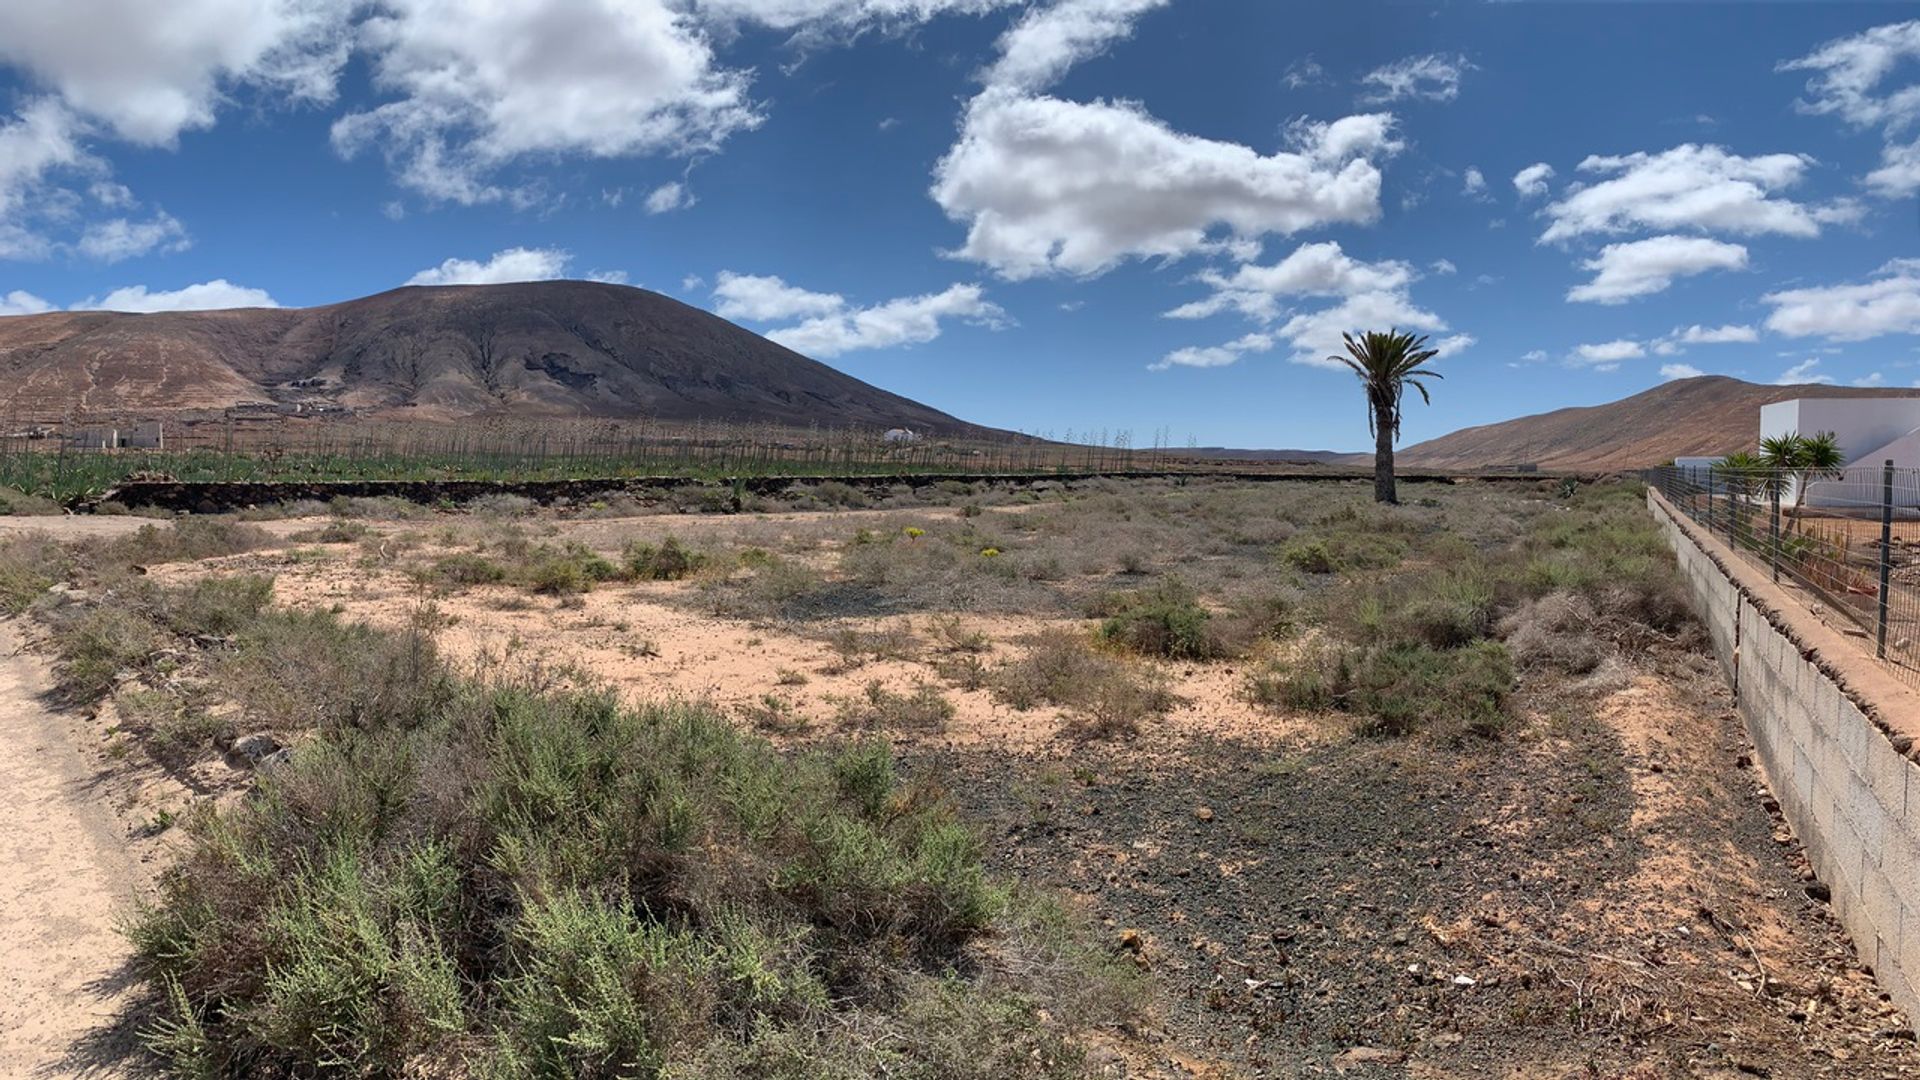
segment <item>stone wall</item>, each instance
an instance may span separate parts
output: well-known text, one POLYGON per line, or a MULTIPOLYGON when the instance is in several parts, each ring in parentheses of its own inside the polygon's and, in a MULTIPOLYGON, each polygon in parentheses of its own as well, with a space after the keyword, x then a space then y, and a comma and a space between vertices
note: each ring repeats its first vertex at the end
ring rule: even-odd
POLYGON ((1649 492, 1650 509, 1668 535, 1716 654, 1734 689, 1769 787, 1831 896, 1831 907, 1884 987, 1910 1016, 1920 1014, 1920 817, 1920 770, 1911 757, 1920 720, 1920 694, 1898 681, 1860 645, 1818 621, 1801 603, 1670 506, 1657 492, 1649 492))

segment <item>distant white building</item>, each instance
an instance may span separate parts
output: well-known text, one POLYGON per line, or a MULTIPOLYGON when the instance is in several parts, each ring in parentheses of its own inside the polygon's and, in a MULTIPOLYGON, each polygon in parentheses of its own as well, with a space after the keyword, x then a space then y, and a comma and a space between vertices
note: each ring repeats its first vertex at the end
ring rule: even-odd
MULTIPOLYGON (((1761 407, 1760 438, 1794 434, 1811 436, 1832 432, 1846 463, 1840 478, 1810 482, 1800 502, 1805 506, 1835 509, 1878 509, 1882 498, 1883 464, 1890 459, 1897 469, 1920 469, 1920 397, 1827 397, 1792 399, 1761 407)), ((1902 508, 1920 506, 1920 492, 1911 483, 1896 484, 1895 499, 1902 508)))
POLYGON ((913 430, 902 428, 892 428, 883 433, 883 441, 889 443, 909 443, 916 442, 919 437, 913 430))

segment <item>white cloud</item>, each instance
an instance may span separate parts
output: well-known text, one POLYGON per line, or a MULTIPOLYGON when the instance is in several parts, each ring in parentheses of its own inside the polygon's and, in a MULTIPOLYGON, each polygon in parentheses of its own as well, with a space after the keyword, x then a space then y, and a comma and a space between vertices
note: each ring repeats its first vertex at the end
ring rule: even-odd
POLYGON ((1166 6, 1171 0, 1059 0, 1048 7, 1032 7, 998 42, 1000 57, 983 75, 983 81, 992 86, 1033 93, 1047 88, 1075 64, 1103 52, 1112 43, 1131 35, 1135 21, 1144 13, 1166 6))
POLYGON ((82 254, 111 264, 155 251, 176 252, 191 246, 184 225, 167 213, 161 212, 148 221, 134 222, 122 217, 93 223, 85 227, 76 245, 82 254))
POLYGON ((1312 86, 1325 85, 1330 81, 1326 71, 1311 55, 1289 65, 1281 80, 1290 89, 1297 90, 1312 86))
POLYGON ((1444 275, 1451 275, 1457 272, 1457 266, 1448 259, 1442 258, 1436 260, 1430 264, 1430 268, 1435 274, 1444 275))
POLYGON ((1670 363, 1661 365, 1659 372, 1663 379, 1672 380, 1700 377, 1707 373, 1702 370, 1686 363, 1670 363))
POLYGON ((1762 299, 1774 309, 1765 321, 1768 329, 1790 337, 1820 336, 1836 340, 1862 340, 1889 334, 1920 334, 1920 260, 1902 258, 1883 265, 1872 280, 1866 282, 1783 290, 1765 295, 1762 299))
POLYGON ((1902 85, 1886 86, 1894 72, 1920 61, 1920 20, 1875 27, 1854 35, 1830 40, 1806 56, 1779 65, 1779 70, 1814 72, 1797 107, 1807 113, 1838 116, 1855 128, 1880 127, 1885 138, 1881 166, 1864 177, 1866 187, 1887 198, 1902 198, 1920 191, 1920 140, 1901 142, 1896 137, 1920 122, 1920 84, 1909 80, 1902 85))
POLYGON ((1779 192, 1798 184, 1812 160, 1796 153, 1741 157, 1716 146, 1685 144, 1658 154, 1637 153, 1621 156, 1590 156, 1579 165, 1580 172, 1607 177, 1591 184, 1577 185, 1545 210, 1551 223, 1540 238, 1550 243, 1592 233, 1615 233, 1637 228, 1665 230, 1692 229, 1748 235, 1773 234, 1802 237, 1817 236, 1822 224, 1856 218, 1859 209, 1842 203, 1813 208, 1779 196, 1779 192))
POLYGON ((1544 196, 1548 191, 1548 181, 1556 174, 1551 165, 1544 163, 1536 163, 1522 169, 1514 175, 1512 183, 1522 199, 1544 196))
POLYGON ((628 273, 623 270, 591 270, 584 275, 586 280, 607 284, 626 285, 630 283, 628 273))
POLYGON ((1851 380, 1849 385, 1865 388, 1883 386, 1886 380, 1882 372, 1876 371, 1864 376, 1851 380))
POLYGON ((1288 149, 1265 156, 1246 146, 1176 132, 1131 102, 1080 103, 987 91, 969 106, 959 141, 936 166, 932 195, 949 217, 968 226, 966 241, 955 255, 989 266, 1011 280, 1052 273, 1095 275, 1130 257, 1177 257, 1225 248, 1250 257, 1259 237, 1338 223, 1369 223, 1379 218, 1380 171, 1369 158, 1397 152, 1390 115, 1372 114, 1293 126, 1288 149))
POLYGON ((946 14, 979 15, 1013 4, 1017 0, 695 0, 690 4, 706 21, 722 24, 746 21, 782 31, 800 31, 804 40, 830 33, 849 34, 872 26, 884 30, 901 30, 946 14))
POLYGON ((1293 346, 1291 361, 1312 366, 1337 368, 1342 366, 1328 357, 1344 352, 1341 333, 1364 330, 1387 329, 1426 333, 1441 332, 1450 328, 1443 318, 1414 304, 1404 293, 1375 291, 1346 296, 1338 305, 1318 311, 1294 315, 1276 331, 1293 346))
POLYGON ((1674 331, 1673 338, 1685 344, 1753 343, 1758 341, 1758 332, 1753 326, 1728 324, 1715 328, 1709 328, 1697 324, 1674 331))
POLYGON ((1453 360, 1479 343, 1474 335, 1462 333, 1443 338, 1431 346, 1437 351, 1436 360, 1453 360))
POLYGON ((688 208, 696 204, 697 200, 682 182, 670 182, 654 189, 647 197, 644 204, 647 214, 659 214, 688 208))
POLYGON ((1577 362, 1600 365, 1614 364, 1627 359, 1635 359, 1645 356, 1645 349, 1640 342, 1627 339, 1620 339, 1602 343, 1577 345, 1574 351, 1577 362))
POLYGON ((104 122, 120 137, 144 145, 170 145, 182 131, 210 127, 227 88, 241 83, 269 89, 295 100, 329 102, 348 51, 346 20, 356 5, 350 0, 167 0, 163 16, 144 0, 62 0, 58 3, 0 3, 0 60, 23 69, 33 81, 54 91, 71 109, 104 122))
POLYGON ((351 113, 334 122, 334 146, 347 157, 377 145, 399 171, 399 180, 430 198, 467 204, 497 200, 509 194, 492 179, 498 169, 524 158, 567 153, 606 158, 656 153, 683 154, 709 150, 762 119, 747 95, 748 74, 718 68, 712 47, 693 16, 662 0, 501 0, 476 6, 459 0, 389 0, 360 26, 359 41, 372 58, 373 85, 395 99, 368 110, 351 113))
POLYGON ((408 279, 406 285, 427 286, 489 284, 557 279, 563 277, 570 258, 569 253, 558 249, 533 249, 517 247, 497 252, 485 262, 450 257, 437 266, 417 272, 408 279))
POLYGON ((54 310, 54 305, 36 295, 20 290, 14 290, 0 295, 0 316, 36 314, 54 310))
POLYGON ((1214 288, 1212 296, 1180 306, 1166 313, 1167 317, 1184 319, 1205 318, 1230 309, 1262 322, 1279 317, 1279 298, 1291 296, 1345 296, 1366 292, 1392 292, 1404 289, 1415 277, 1412 266, 1398 261, 1367 262, 1347 256, 1337 241, 1301 245, 1279 263, 1270 266, 1242 265, 1230 275, 1208 270, 1195 279, 1214 288))
POLYGON ((1488 184, 1482 172, 1476 167, 1470 166, 1465 170, 1462 193, 1469 197, 1484 201, 1489 200, 1488 184))
POLYGON ((1835 381, 1832 377, 1813 373, 1821 362, 1815 358, 1809 358, 1789 368, 1773 381, 1775 385, 1786 385, 1816 383, 1829 385, 1835 381))
POLYGON ((1666 290, 1676 277, 1695 275, 1712 270, 1739 270, 1747 266, 1747 249, 1740 245, 1703 238, 1670 235, 1605 246, 1597 257, 1582 264, 1597 274, 1593 280, 1572 288, 1566 295, 1569 301, 1614 304, 1666 290))
POLYGON ((1233 341, 1217 346, 1179 348, 1168 353, 1158 361, 1147 366, 1149 371, 1164 371, 1176 366, 1199 368, 1214 368, 1232 365, 1245 355, 1270 351, 1276 342, 1272 335, 1264 333, 1250 333, 1233 341))
POLYGON ((769 339, 808 356, 830 358, 853 350, 896 347, 931 342, 942 333, 941 320, 957 319, 997 329, 1006 323, 1005 312, 985 298, 980 285, 956 284, 941 292, 895 299, 869 307, 838 310, 764 335, 769 339))
POLYGON ((1411 99, 1450 101, 1457 97, 1463 74, 1475 67, 1460 55, 1429 54, 1411 57, 1381 67, 1364 75, 1360 81, 1367 88, 1362 97, 1363 102, 1374 104, 1411 99))
POLYGON ((845 298, 837 294, 815 292, 790 285, 778 276, 740 274, 723 270, 718 275, 712 292, 719 302, 714 310, 724 318, 764 322, 826 315, 843 309, 846 305, 845 298))
POLYGON ((1810 71, 1816 73, 1807 84, 1807 96, 1797 104, 1805 113, 1837 115, 1856 127, 1886 126, 1894 130, 1920 120, 1920 86, 1909 85, 1884 93, 1880 84, 1905 62, 1920 60, 1920 20, 1874 27, 1861 33, 1828 41, 1807 56, 1778 65, 1780 71, 1810 71))
POLYGON ((105 171, 105 164, 82 149, 80 123, 65 107, 51 97, 29 101, 10 119, 0 125, 0 258, 37 258, 48 254, 54 242, 38 228, 36 219, 62 214, 49 190, 48 175, 68 171, 88 173, 105 171))
POLYGON ((274 308, 280 306, 265 290, 237 285, 222 278, 169 291, 152 291, 142 284, 114 289, 103 298, 90 297, 72 306, 72 310, 102 310, 141 313, 173 311, 215 310, 237 308, 274 308))

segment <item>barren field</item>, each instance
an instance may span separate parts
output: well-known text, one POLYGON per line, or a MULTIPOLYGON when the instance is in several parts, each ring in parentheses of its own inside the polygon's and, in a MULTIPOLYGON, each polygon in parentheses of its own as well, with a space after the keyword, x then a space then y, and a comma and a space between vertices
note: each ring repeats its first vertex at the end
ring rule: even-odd
MULTIPOLYGON (((346 1046, 424 1075, 929 1076, 1890 1076, 1920 1073, 1913 1032, 1856 962, 1762 786, 1725 688, 1700 642, 1634 489, 1408 485, 1405 507, 1374 509, 1363 485, 1087 483, 1003 498, 963 489, 878 497, 828 490, 759 514, 621 514, 618 508, 538 509, 508 501, 458 516, 369 505, 248 523, 213 518, 142 532, 134 518, 0 519, 0 602, 50 670, 55 703, 100 777, 71 800, 108 799, 125 832, 153 833, 190 872, 163 885, 125 954, 148 991, 129 995, 118 1024, 147 1027, 179 1073, 297 1075, 346 1046), (616 1020, 526 1002, 526 974, 553 949, 510 932, 450 957, 436 998, 407 960, 425 916, 319 876, 320 895, 397 943, 394 971, 327 974, 339 960, 290 929, 306 911, 235 869, 248 842, 293 874, 345 852, 335 821, 379 821, 356 873, 378 897, 426 834, 451 837, 462 912, 536 911, 558 889, 608 900, 605 851, 569 848, 508 868, 511 850, 446 807, 505 805, 469 757, 432 755, 476 722, 418 687, 438 680, 512 696, 602 692, 635 711, 673 700, 793 764, 884 743, 901 786, 871 830, 950 809, 988 879, 1059 908, 1038 919, 1020 898, 974 916, 957 871, 888 871, 892 890, 934 889, 939 905, 873 900, 854 918, 823 894, 781 886, 754 916, 775 941, 791 917, 828 992, 815 1000, 778 961, 749 1001, 726 979, 684 976, 716 1001, 701 1021, 634 1018, 657 1057, 615 1058, 616 1020), (379 985, 378 1009, 308 1019, 320 999, 285 983, 296 955, 319 986, 379 985), (197 919, 207 909, 269 928, 244 942, 197 919), (849 970, 844 948, 886 958, 849 970)), ((722 823, 691 788, 701 845, 664 849, 705 869, 618 873, 646 916, 695 933, 719 923, 713 881, 789 880, 811 857, 722 823), (741 878, 711 868, 728 845, 760 845, 741 878)), ((575 789, 527 773, 509 789, 574 806, 575 789)), ((893 839, 922 868, 939 822, 893 839)), ((555 770, 589 751, 558 744, 528 759, 555 770)), ((519 809, 498 836, 552 827, 519 809)))

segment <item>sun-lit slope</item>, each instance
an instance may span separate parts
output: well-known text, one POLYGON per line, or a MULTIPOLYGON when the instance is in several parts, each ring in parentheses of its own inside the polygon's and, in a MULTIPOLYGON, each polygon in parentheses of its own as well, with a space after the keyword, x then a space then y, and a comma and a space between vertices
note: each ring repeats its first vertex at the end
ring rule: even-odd
POLYGON ((647 290, 591 282, 557 281, 481 286, 409 287, 326 307, 142 314, 66 313, 0 318, 0 415, 40 416, 82 411, 163 411, 225 407, 244 401, 323 399, 362 409, 408 408, 410 414, 441 418, 490 415, 643 417, 833 425, 902 426, 954 434, 972 428, 950 415, 864 383, 700 309, 647 290))
POLYGON ((1810 384, 1780 386, 1755 384, 1719 375, 1675 380, 1610 404, 1564 409, 1466 429, 1405 448, 1397 457, 1403 465, 1427 468, 1479 468, 1531 463, 1550 469, 1622 469, 1652 466, 1677 456, 1722 454, 1754 447, 1758 437, 1759 411, 1763 404, 1800 397, 1857 396, 1920 396, 1920 389, 1862 389, 1810 384))

